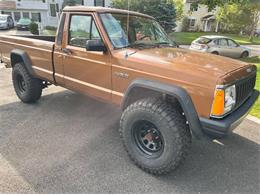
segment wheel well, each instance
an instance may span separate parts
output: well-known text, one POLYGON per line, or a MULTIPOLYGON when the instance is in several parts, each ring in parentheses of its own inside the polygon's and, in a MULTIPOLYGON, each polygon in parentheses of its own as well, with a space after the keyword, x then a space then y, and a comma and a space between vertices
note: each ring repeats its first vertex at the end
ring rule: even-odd
POLYGON ((130 105, 138 100, 146 98, 151 97, 161 98, 168 103, 172 104, 173 105, 177 106, 182 109, 180 104, 177 98, 173 96, 166 93, 160 92, 161 91, 157 91, 150 89, 149 89, 142 87, 134 87, 127 96, 124 102, 123 103, 123 107, 122 105, 123 110, 127 108, 130 105))
POLYGON ((11 54, 11 62, 12 68, 15 64, 23 62, 23 60, 21 56, 17 54, 11 54))
POLYGON ((219 54, 219 52, 217 51, 213 51, 212 54, 219 54))

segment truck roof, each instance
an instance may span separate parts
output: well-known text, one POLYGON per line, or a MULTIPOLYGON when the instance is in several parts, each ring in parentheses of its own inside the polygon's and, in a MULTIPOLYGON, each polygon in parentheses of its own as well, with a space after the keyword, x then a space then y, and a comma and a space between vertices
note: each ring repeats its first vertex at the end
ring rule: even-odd
POLYGON ((65 12, 90 12, 107 13, 115 13, 126 14, 135 15, 139 16, 146 17, 153 19, 154 19, 153 17, 148 15, 137 12, 125 10, 112 8, 102 7, 95 6, 97 7, 89 6, 67 6, 62 10, 65 12))

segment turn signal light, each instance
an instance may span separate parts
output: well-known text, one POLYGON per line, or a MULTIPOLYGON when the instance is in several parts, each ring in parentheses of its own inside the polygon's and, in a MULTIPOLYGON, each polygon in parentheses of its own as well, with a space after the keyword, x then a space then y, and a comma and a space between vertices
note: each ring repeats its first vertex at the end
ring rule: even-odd
POLYGON ((220 116, 224 114, 225 97, 225 93, 223 89, 216 89, 215 93, 215 97, 213 102, 211 114, 213 116, 220 116))

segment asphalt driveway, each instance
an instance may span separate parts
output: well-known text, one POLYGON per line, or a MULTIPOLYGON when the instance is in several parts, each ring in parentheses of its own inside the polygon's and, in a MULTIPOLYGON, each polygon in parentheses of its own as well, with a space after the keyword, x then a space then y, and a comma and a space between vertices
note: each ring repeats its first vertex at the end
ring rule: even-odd
POLYGON ((225 139, 213 142, 193 140, 191 152, 185 163, 178 170, 167 176, 156 177, 143 172, 130 161, 122 145, 118 132, 118 123, 120 115, 120 108, 104 103, 58 87, 51 87, 44 91, 42 99, 37 104, 29 105, 21 103, 16 97, 11 84, 11 70, 0 65, 0 193, 122 193, 260 193, 260 161, 259 157, 260 125, 246 119, 235 132, 225 139))

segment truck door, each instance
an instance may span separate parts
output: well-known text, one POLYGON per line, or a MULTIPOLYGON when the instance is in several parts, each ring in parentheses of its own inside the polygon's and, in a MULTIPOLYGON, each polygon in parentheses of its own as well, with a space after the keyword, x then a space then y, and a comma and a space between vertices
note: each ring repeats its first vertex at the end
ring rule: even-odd
POLYGON ((86 94, 95 96, 105 100, 111 100, 111 73, 110 56, 109 52, 95 52, 86 50, 86 41, 94 39, 102 39, 101 35, 96 24, 94 17, 91 13, 89 14, 71 13, 67 21, 67 40, 65 45, 63 49, 64 81, 66 87, 86 94))

